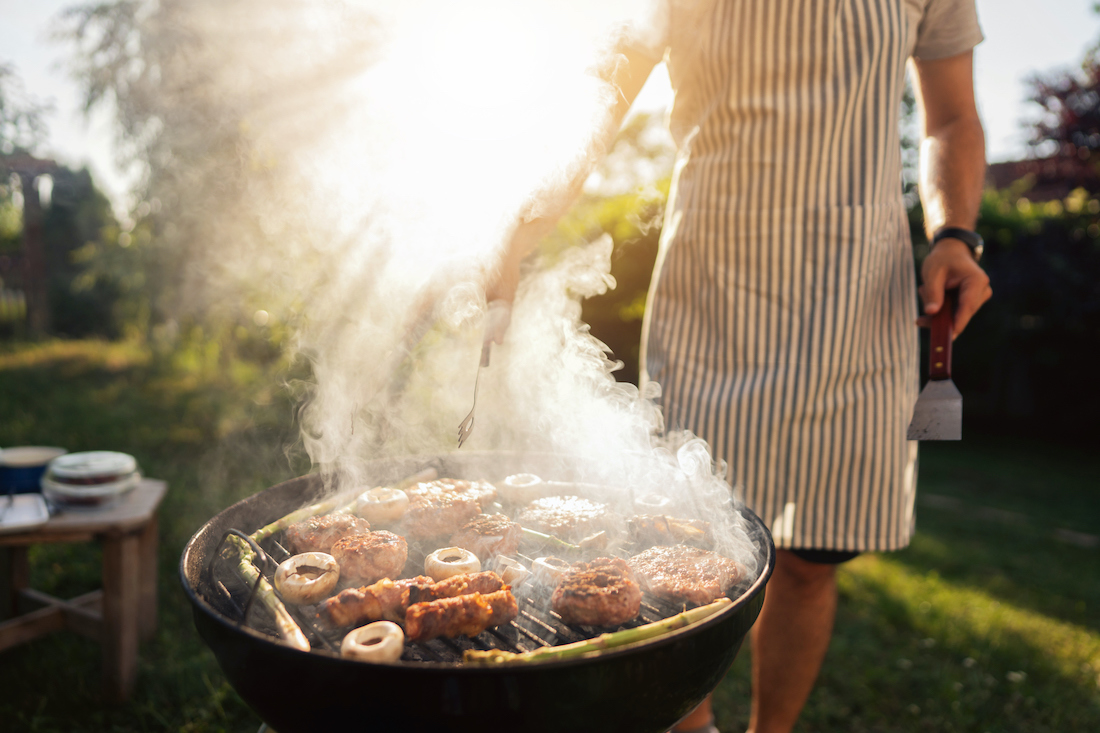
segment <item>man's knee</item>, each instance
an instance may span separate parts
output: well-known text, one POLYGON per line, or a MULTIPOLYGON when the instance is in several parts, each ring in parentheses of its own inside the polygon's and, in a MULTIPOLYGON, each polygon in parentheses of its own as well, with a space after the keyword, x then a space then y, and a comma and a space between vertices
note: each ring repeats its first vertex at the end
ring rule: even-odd
POLYGON ((831 586, 835 582, 836 564, 810 562, 789 551, 780 549, 777 553, 777 559, 775 573, 794 586, 809 590, 818 588, 831 586))

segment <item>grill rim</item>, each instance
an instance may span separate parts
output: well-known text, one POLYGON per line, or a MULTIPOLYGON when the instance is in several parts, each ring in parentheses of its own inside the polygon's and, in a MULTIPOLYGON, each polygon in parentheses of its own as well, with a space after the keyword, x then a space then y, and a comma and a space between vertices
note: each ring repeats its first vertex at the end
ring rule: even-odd
MULTIPOLYGON (((565 669, 589 664, 595 656, 604 661, 634 655, 642 649, 655 651, 722 623, 732 615, 738 614, 762 592, 774 569, 776 549, 769 532, 758 516, 745 506, 738 507, 752 526, 761 531, 765 554, 756 578, 730 605, 702 621, 657 637, 571 659, 542 661, 531 665, 504 664, 494 665, 470 665, 460 661, 442 662, 416 660, 381 663, 346 659, 325 649, 298 650, 285 645, 268 635, 230 619, 206 599, 197 586, 203 583, 201 570, 209 560, 204 551, 212 544, 211 535, 219 536, 229 527, 220 525, 219 520, 246 509, 254 512, 263 495, 288 490, 293 484, 302 488, 300 506, 304 506, 327 494, 322 476, 316 474, 308 474, 282 482, 243 499, 217 513, 203 524, 187 543, 181 556, 179 568, 181 583, 196 612, 200 610, 209 618, 231 633, 238 633, 291 654, 314 660, 326 659, 335 664, 363 665, 449 675, 458 674, 475 676, 514 673, 524 668, 565 669), (189 569, 199 569, 193 583, 189 569)), ((436 464, 447 456, 409 456, 394 460, 422 466, 436 464)), ((282 515, 276 515, 260 522, 272 521, 282 515)), ((486 455, 502 455, 485 451, 486 455)), ((521 454, 507 454, 518 458, 521 454)))

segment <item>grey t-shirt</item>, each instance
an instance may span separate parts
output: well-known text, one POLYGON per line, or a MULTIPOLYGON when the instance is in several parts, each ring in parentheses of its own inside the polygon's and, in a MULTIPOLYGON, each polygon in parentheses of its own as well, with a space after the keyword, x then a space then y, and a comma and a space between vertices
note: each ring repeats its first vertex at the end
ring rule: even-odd
POLYGON ((974 0, 906 0, 906 4, 910 12, 917 10, 922 16, 918 27, 916 44, 912 51, 912 56, 924 60, 933 60, 948 57, 962 53, 971 49, 984 39, 979 24, 974 0))

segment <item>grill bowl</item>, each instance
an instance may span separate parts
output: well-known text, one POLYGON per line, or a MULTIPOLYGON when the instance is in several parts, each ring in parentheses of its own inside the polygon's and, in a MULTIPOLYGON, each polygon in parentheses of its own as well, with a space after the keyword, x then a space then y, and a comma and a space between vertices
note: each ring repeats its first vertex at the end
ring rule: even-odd
MULTIPOLYGON (((197 631, 215 655, 231 685, 267 724, 281 733, 303 733, 327 729, 387 733, 398 730, 414 733, 483 733, 487 731, 535 733, 660 733, 691 711, 726 674, 763 603, 765 586, 774 566, 775 548, 763 523, 749 511, 742 510, 763 550, 757 579, 729 607, 702 622, 652 640, 578 659, 531 664, 487 667, 431 662, 362 663, 323 653, 294 650, 240 624, 228 614, 206 569, 225 532, 232 528, 249 532, 323 496, 322 482, 314 475, 282 483, 244 499, 215 516, 191 538, 181 558, 181 580, 192 605, 197 631)), ((560 458, 486 452, 432 458, 417 457, 388 461, 374 474, 391 481, 435 464, 443 476, 503 476, 523 468, 550 475, 561 468, 560 458)))

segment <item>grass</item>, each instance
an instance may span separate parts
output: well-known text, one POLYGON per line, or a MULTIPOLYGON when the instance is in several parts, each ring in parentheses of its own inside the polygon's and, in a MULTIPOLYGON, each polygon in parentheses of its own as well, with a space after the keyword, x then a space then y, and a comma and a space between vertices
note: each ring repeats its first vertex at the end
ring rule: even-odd
MULTIPOLYGON (((836 630, 818 686, 812 695, 796 731, 968 731, 996 733, 1100 731, 1100 549, 1056 539, 1059 528, 1095 533, 1100 525, 1100 508, 1094 500, 1096 459, 1077 451, 1016 440, 984 440, 977 436, 958 444, 932 444, 922 448, 920 490, 927 499, 918 499, 917 535, 905 551, 860 557, 843 566, 838 577, 840 597, 836 630)), ((748 718, 749 664, 745 653, 718 690, 718 723, 723 731, 743 730, 748 718)))
MULTIPOLYGON (((888 555, 862 556, 842 567, 837 630, 822 674, 797 731, 887 731, 1092 732, 1100 728, 1100 547, 1081 546, 1100 526, 1100 511, 1094 498, 1097 461, 1083 452, 1054 446, 968 437, 963 443, 927 446, 922 454, 918 532, 909 549, 888 555)), ((0 445, 59 444, 71 450, 116 449, 135 454, 147 474, 167 479, 171 487, 161 511, 160 626, 155 640, 142 646, 137 690, 128 704, 108 707, 98 700, 100 652, 95 642, 64 632, 0 654, 0 720, 4 731, 256 731, 260 722, 227 685, 212 656, 198 638, 177 579, 177 563, 184 544, 208 518, 237 499, 308 469, 299 456, 283 447, 293 443, 293 405, 280 386, 281 365, 262 370, 209 345, 159 355, 137 345, 91 342, 54 342, 37 345, 0 345, 0 445)), ((54 545, 32 551, 32 583, 64 597, 88 591, 98 585, 98 549, 87 545, 54 545)), ((742 731, 748 716, 748 660, 745 652, 715 694, 721 730, 742 731)))

